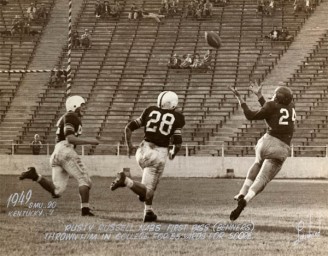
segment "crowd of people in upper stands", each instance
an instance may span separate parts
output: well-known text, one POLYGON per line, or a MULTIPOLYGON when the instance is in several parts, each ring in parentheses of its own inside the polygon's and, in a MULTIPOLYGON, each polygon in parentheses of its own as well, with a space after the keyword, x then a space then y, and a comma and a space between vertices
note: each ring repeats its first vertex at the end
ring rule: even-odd
POLYGON ((212 69, 211 65, 212 55, 212 50, 210 49, 206 51, 202 59, 198 53, 194 54, 186 54, 181 57, 181 58, 176 54, 173 55, 169 60, 167 65, 169 68, 176 69, 203 69, 207 70, 212 69))
POLYGON ((298 12, 311 13, 316 4, 316 2, 311 0, 295 0, 294 3, 294 14, 297 14, 298 12))
POLYGON ((14 19, 12 21, 11 27, 10 31, 5 31, 1 33, 3 34, 14 35, 31 35, 33 36, 40 33, 40 31, 31 28, 31 24, 38 24, 42 22, 47 21, 46 20, 48 16, 48 12, 44 4, 45 3, 43 3, 39 5, 35 3, 32 2, 28 8, 27 8, 25 13, 23 16, 19 15, 15 15, 14 19))
POLYGON ((275 0, 257 0, 257 14, 259 13, 263 13, 261 14, 271 16, 274 14, 276 7, 276 5, 275 0))
POLYGON ((212 17, 213 11, 213 3, 209 0, 189 0, 189 2, 184 13, 184 17, 186 18, 191 17, 191 18, 200 19, 205 18, 212 17))
POLYGON ((136 20, 142 18, 149 18, 154 20, 158 23, 163 23, 162 19, 165 18, 165 15, 150 12, 144 9, 137 6, 133 3, 130 9, 130 11, 128 15, 129 20, 136 20))
POLYGON ((264 37, 270 39, 273 41, 292 41, 294 39, 293 34, 292 36, 285 25, 280 31, 277 26, 274 26, 273 28, 267 36, 264 37))
POLYGON ((179 2, 179 0, 162 0, 160 9, 159 9, 158 13, 161 15, 165 15, 167 17, 173 16, 181 12, 181 11, 178 6, 179 2))
POLYGON ((95 5, 95 12, 96 18, 107 19, 112 17, 113 18, 118 18, 120 15, 122 11, 122 7, 119 1, 118 0, 114 0, 114 2, 112 5, 108 2, 110 1, 103 1, 101 4, 100 0, 97 0, 96 4, 95 5))
POLYGON ((55 88, 64 86, 67 81, 67 71, 63 69, 59 69, 55 71, 51 71, 50 75, 49 86, 51 87, 55 87, 55 88))
MULTIPOLYGON (((257 0, 257 13, 261 13, 268 16, 273 16, 278 4, 279 4, 283 3, 281 1, 273 0, 257 0)), ((295 15, 300 12, 308 13, 312 12, 314 7, 318 4, 318 0, 294 0, 293 7, 294 13, 295 15)))
POLYGON ((89 29, 85 29, 83 34, 80 36, 78 32, 76 30, 72 32, 72 47, 73 49, 80 48, 86 49, 91 48, 92 41, 91 40, 91 35, 89 31, 89 29))

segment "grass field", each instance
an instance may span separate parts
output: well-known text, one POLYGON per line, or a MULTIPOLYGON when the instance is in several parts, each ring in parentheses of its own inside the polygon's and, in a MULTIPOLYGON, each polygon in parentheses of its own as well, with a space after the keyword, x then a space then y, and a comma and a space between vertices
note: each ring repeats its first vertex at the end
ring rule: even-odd
POLYGON ((159 222, 143 225, 142 220, 143 206, 132 192, 124 188, 111 192, 108 187, 113 178, 93 177, 93 186, 91 196, 91 201, 96 217, 80 217, 79 200, 76 181, 71 179, 68 187, 62 198, 54 200, 36 184, 29 181, 19 181, 17 176, 0 176, 1 205, 0 224, 0 255, 144 255, 286 255, 327 255, 328 249, 328 198, 328 183, 324 181, 288 181, 278 180, 270 183, 266 190, 251 202, 234 225, 230 227, 229 214, 236 204, 232 199, 239 189, 243 181, 238 179, 174 178, 163 178, 159 186, 154 201, 154 208, 159 217, 159 222), (32 189, 30 200, 26 203, 28 198, 22 199, 23 205, 18 203, 14 206, 15 198, 11 196, 12 202, 7 208, 7 203, 11 194, 24 192, 26 196, 28 189, 32 189), (40 216, 17 217, 11 216, 23 211, 42 215, 40 216), (45 209, 49 206, 55 209, 45 209))

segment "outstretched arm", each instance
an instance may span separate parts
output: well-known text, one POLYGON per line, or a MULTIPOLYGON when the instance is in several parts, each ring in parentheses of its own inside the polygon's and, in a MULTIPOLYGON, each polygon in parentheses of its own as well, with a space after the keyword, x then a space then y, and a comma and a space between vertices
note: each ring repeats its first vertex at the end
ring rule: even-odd
POLYGON ((249 89, 257 96, 258 100, 262 107, 266 101, 265 100, 262 94, 262 89, 263 85, 261 82, 260 86, 257 81, 253 82, 252 80, 250 83, 249 89))
POLYGON ((233 93, 236 98, 239 102, 240 105, 245 104, 247 103, 245 101, 240 94, 237 89, 233 88, 232 86, 228 86, 228 87, 233 93))
MULTIPOLYGON (((245 117, 249 120, 262 120, 266 118, 267 116, 267 107, 265 106, 263 106, 260 110, 254 111, 250 109, 244 100, 241 96, 237 89, 231 87, 231 86, 227 87, 231 90, 237 99, 244 112, 245 117)), ((262 95, 261 99, 263 99, 264 100, 262 95)))

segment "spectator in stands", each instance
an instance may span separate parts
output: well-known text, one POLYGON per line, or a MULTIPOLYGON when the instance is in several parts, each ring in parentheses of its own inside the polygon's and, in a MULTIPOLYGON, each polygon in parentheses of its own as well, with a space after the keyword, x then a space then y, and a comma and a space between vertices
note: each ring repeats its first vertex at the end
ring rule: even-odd
POLYGON ((276 41, 279 40, 281 33, 280 29, 279 31, 276 25, 275 27, 274 25, 273 29, 272 29, 267 37, 268 38, 272 40, 272 41, 276 41))
POLYGON ((30 21, 33 21, 34 20, 36 16, 35 17, 36 12, 36 8, 33 2, 32 2, 29 7, 28 6, 26 13, 27 11, 27 16, 30 21))
POLYGON ((65 83, 67 82, 67 71, 62 68, 59 68, 56 72, 56 77, 58 86, 62 86, 66 84, 65 83))
POLYGON ((191 17, 195 17, 196 10, 196 6, 197 7, 195 2, 194 1, 190 1, 187 6, 187 9, 184 15, 185 18, 187 18, 191 16, 191 17))
POLYGON ((189 66, 193 69, 196 69, 201 68, 202 64, 202 62, 198 53, 197 52, 194 56, 193 62, 192 65, 189 66))
POLYGON ((159 10, 159 14, 162 15, 164 15, 168 16, 169 14, 169 1, 167 0, 162 0, 161 2, 161 6, 159 10))
POLYGON ((57 82, 56 78, 55 71, 52 70, 50 74, 49 83, 47 84, 51 87, 57 87, 57 82))
POLYGON ((18 15, 16 15, 12 22, 11 35, 13 35, 17 33, 20 33, 18 34, 22 35, 24 26, 24 20, 18 15))
POLYGON ((61 70, 60 68, 56 71, 51 71, 50 79, 49 84, 49 86, 57 88, 57 87, 61 87, 66 84, 65 83, 67 80, 67 72, 65 70, 61 70))
POLYGON ((74 30, 76 31, 73 31, 72 36, 72 46, 73 50, 75 48, 79 48, 81 46, 80 37, 78 31, 74 30))
POLYGON ((180 68, 187 69, 185 68, 190 68, 190 67, 193 63, 192 55, 191 54, 187 54, 187 55, 180 65, 180 68))
POLYGON ((111 15, 112 13, 112 17, 116 18, 119 17, 119 16, 121 12, 122 8, 119 2, 120 1, 114 0, 114 6, 113 4, 111 15))
POLYGON ((284 41, 292 41, 294 38, 289 32, 287 28, 288 27, 283 27, 280 34, 279 39, 279 40, 284 41))
POLYGON ((85 29, 84 35, 83 33, 81 36, 81 41, 80 39, 81 45, 82 47, 86 49, 89 48, 91 48, 91 36, 88 29, 85 29))
POLYGON ((30 147, 31 145, 33 155, 39 155, 41 150, 43 147, 42 142, 40 140, 40 136, 37 134, 34 135, 34 140, 30 143, 30 147))
POLYGON ((181 62, 181 60, 177 54, 174 54, 173 57, 171 57, 168 63, 168 67, 171 68, 175 69, 180 68, 181 62))
POLYGON ((296 14, 296 13, 301 11, 304 10, 305 6, 305 1, 303 0, 295 0, 294 3, 294 14, 296 14))
POLYGON ((257 0, 257 12, 256 14, 260 13, 264 14, 265 10, 265 4, 264 0, 257 0))
POLYGON ((213 4, 208 0, 206 0, 205 5, 204 3, 203 16, 206 17, 211 17, 212 15, 213 8, 213 4))
POLYGON ((23 24, 23 33, 27 35, 30 35, 31 30, 30 21, 29 19, 24 19, 23 24))
POLYGON ((305 13, 307 13, 307 14, 312 12, 312 5, 310 0, 305 0, 305 4, 304 9, 305 13))
POLYGON ((160 10, 159 9, 159 14, 169 16, 173 16, 178 13, 178 5, 179 1, 177 0, 162 0, 162 4, 160 10))
POLYGON ((204 5, 201 3, 200 2, 197 6, 196 10, 195 11, 195 15, 196 19, 201 19, 203 14, 204 5))
POLYGON ((46 20, 48 15, 48 13, 44 3, 41 3, 41 6, 37 8, 36 7, 36 11, 35 15, 37 20, 46 20))
POLYGON ((272 16, 274 14, 276 5, 274 0, 269 0, 268 4, 266 8, 267 11, 266 11, 269 16, 272 16))
POLYGON ((100 0, 97 0, 96 4, 95 5, 95 12, 96 18, 101 18, 101 17, 103 13, 104 8, 104 4, 100 3, 100 0))
POLYGON ((203 58, 200 66, 202 68, 209 69, 213 68, 211 67, 212 59, 212 49, 208 49, 203 58))
POLYGON ((101 17, 104 18, 108 18, 112 15, 112 11, 108 1, 104 1, 104 4, 102 13, 101 17))
POLYGON ((222 7, 226 6, 227 2, 227 0, 214 0, 214 4, 218 6, 222 7))
POLYGON ((148 12, 143 9, 142 12, 142 17, 145 18, 150 18, 155 20, 158 24, 161 23, 162 23, 161 18, 165 18, 165 15, 155 14, 157 13, 152 13, 148 12))
POLYGON ((128 15, 128 19, 130 20, 137 19, 138 17, 138 9, 135 4, 136 3, 133 3, 130 9, 130 11, 128 15))

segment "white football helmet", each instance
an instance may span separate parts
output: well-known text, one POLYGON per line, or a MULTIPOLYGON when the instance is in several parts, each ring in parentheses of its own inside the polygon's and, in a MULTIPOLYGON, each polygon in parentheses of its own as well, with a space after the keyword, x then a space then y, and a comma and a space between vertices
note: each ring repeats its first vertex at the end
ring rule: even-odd
POLYGON ((178 98, 177 94, 171 91, 164 91, 159 94, 157 101, 157 106, 162 109, 165 109, 172 110, 176 108, 178 104, 178 98))
POLYGON ((71 111, 75 112, 76 109, 80 107, 81 107, 82 104, 85 104, 85 100, 80 96, 76 95, 74 96, 70 96, 72 97, 67 98, 66 103, 66 111, 71 111))

